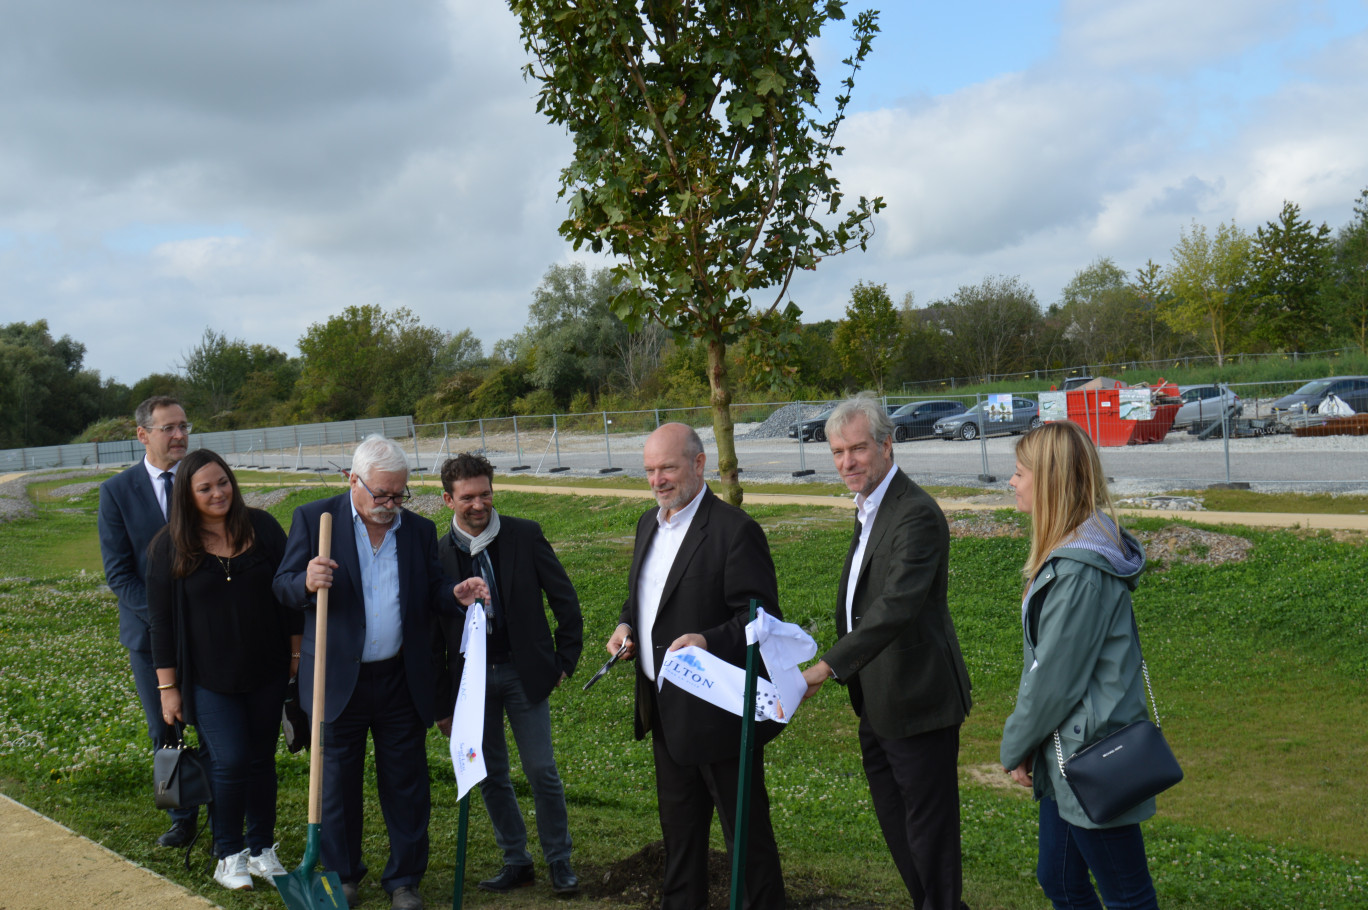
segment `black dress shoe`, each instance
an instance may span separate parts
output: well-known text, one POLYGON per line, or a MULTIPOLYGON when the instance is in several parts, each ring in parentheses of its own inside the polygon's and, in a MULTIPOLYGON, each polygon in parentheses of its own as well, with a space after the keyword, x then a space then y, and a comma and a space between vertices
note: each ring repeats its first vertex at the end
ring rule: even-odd
POLYGON ((191 843, 195 836, 196 830, 194 820, 180 820, 173 823, 170 829, 157 838, 158 846, 175 848, 184 847, 191 843))
POLYGON ((553 892, 559 895, 573 895, 579 892, 579 880, 567 860, 559 860, 549 864, 549 874, 553 892))
POLYGON ((523 887, 533 884, 534 872, 532 865, 520 866, 505 864, 497 876, 479 882, 478 887, 483 890, 494 892, 507 892, 519 887, 523 887))
POLYGON ((418 890, 411 886, 400 886, 391 894, 391 910, 423 910, 423 904, 418 890))
POLYGON ((348 907, 353 908, 357 907, 361 902, 357 883, 349 882, 342 882, 342 891, 348 907))

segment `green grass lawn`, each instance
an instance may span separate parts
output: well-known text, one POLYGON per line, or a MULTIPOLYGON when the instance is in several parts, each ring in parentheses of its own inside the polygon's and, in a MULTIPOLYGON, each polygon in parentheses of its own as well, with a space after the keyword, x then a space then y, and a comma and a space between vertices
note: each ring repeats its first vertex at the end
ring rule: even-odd
MULTIPOLYGON (((1254 542, 1248 560, 1218 567, 1172 564, 1148 575, 1137 594, 1137 612, 1165 730, 1188 775, 1145 827, 1152 870, 1165 908, 1357 908, 1368 905, 1368 775, 1368 607, 1362 546, 1284 532, 1221 528, 1254 542)), ((229 908, 280 907, 274 891, 229 895, 208 878, 204 853, 188 874, 174 854, 151 847, 165 817, 153 810, 144 726, 117 633, 117 609, 101 575, 94 530, 96 495, 56 502, 35 488, 38 517, 0 525, 0 790, 229 908)), ((659 837, 649 745, 631 739, 631 671, 620 668, 586 694, 579 685, 606 656, 602 648, 622 604, 634 525, 644 503, 599 497, 552 497, 521 492, 500 480, 499 509, 540 521, 579 590, 585 617, 586 651, 576 678, 551 697, 558 757, 569 800, 576 865, 585 881, 601 881, 603 871, 659 837)), ((961 754, 966 899, 975 909, 1045 907, 1034 878, 1035 809, 1026 792, 1008 787, 996 762, 998 738, 1021 672, 1018 610, 1023 538, 962 539, 953 541, 951 604, 975 689, 961 754)), ((846 693, 827 685, 766 752, 774 824, 795 906, 888 907, 907 905, 870 808, 846 693)), ((850 518, 821 507, 757 506, 750 509, 770 535, 786 618, 812 628, 821 646, 834 639, 832 609, 850 518)), ((451 892, 457 810, 446 742, 435 729, 428 736, 433 777, 432 867, 422 889, 430 905, 441 906, 451 892)), ((543 885, 506 899, 473 891, 473 881, 495 871, 500 861, 478 796, 472 802, 467 902, 490 907, 532 906, 548 897, 543 885)), ((280 750, 280 838, 287 866, 302 853, 308 760, 280 750)), ((386 845, 378 807, 369 796, 364 852, 373 871, 383 866, 386 845)), ((286 526, 294 505, 341 488, 297 491, 273 511, 286 526)), ((362 889, 369 906, 384 906, 373 876, 362 889)), ((515 770, 515 783, 529 808, 531 795, 515 770)), ((1146 518, 1135 525, 1155 530, 1164 522, 1146 518)))

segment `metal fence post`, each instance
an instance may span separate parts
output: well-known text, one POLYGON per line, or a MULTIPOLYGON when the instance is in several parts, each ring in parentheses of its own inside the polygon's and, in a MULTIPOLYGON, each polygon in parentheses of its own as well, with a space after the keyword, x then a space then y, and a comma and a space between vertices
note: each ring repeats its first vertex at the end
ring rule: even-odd
POLYGON ((524 465, 516 414, 512 418, 513 429, 515 436, 515 446, 517 458, 517 464, 509 470, 516 472, 530 469, 530 465, 525 464, 524 465))
POLYGON ((802 431, 801 425, 804 421, 802 416, 805 412, 805 402, 799 402, 800 406, 796 423, 798 430, 797 434, 799 449, 799 459, 800 463, 798 471, 793 472, 792 476, 798 477, 814 475, 815 471, 811 469, 807 469, 805 463, 805 438, 802 431))
POLYGON ((481 453, 487 457, 488 452, 483 419, 482 416, 479 420, 479 426, 481 438, 481 453))
POLYGON ((609 426, 611 422, 607 416, 607 411, 602 411, 604 426, 605 450, 607 457, 608 466, 599 470, 599 474, 613 473, 622 470, 612 465, 611 452, 609 437, 609 426))
POLYGON ((552 413, 553 425, 553 440, 555 444, 557 466, 551 469, 551 473, 557 473, 569 470, 569 468, 561 464, 561 456, 559 444, 558 425, 558 419, 557 415, 552 413))
POLYGON ((976 406, 979 410, 978 420, 980 425, 979 439, 980 443, 982 464, 982 473, 978 476, 978 480, 985 483, 994 483, 997 478, 989 472, 989 467, 986 449, 986 432, 988 421, 987 409, 982 407, 983 401, 981 393, 976 393, 976 406))

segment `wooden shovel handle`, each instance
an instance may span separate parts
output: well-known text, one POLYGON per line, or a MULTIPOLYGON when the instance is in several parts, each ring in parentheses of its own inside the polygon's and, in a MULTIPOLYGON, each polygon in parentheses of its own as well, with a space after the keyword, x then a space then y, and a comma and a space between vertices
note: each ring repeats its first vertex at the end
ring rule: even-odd
MULTIPOLYGON (((309 796, 308 801, 308 824, 319 824, 321 819, 322 762, 323 758, 322 721, 325 702, 327 639, 327 625, 329 588, 323 587, 317 592, 314 646, 314 670, 311 718, 309 796)), ((325 559, 330 558, 333 517, 329 511, 320 515, 319 536, 319 556, 325 559)))

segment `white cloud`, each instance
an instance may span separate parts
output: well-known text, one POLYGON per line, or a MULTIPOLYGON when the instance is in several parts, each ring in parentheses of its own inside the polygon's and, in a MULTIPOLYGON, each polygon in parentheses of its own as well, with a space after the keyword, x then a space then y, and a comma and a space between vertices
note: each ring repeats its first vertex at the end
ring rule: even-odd
POLYGON ((1309 4, 1272 0, 1064 0, 1061 6, 1061 59, 1101 71, 1131 69, 1154 73, 1170 78, 1236 55, 1261 42, 1286 34, 1306 15, 1309 4))
MULTIPOLYGON (((403 14, 368 0, 186 4, 125 0, 117 4, 10 4, 0 46, 0 323, 41 317, 88 346, 87 365, 127 382, 174 366, 207 327, 291 352, 306 327, 356 303, 408 307, 428 324, 453 332, 470 327, 488 346, 522 329, 530 296, 549 264, 578 258, 555 232, 566 207, 554 194, 571 141, 534 110, 536 86, 520 77, 525 57, 515 21, 504 4, 477 0, 406 3, 403 14), (118 249, 107 239, 132 231, 165 241, 118 249)), ((791 293, 810 318, 838 318, 857 279, 888 284, 896 299, 910 289, 923 304, 991 274, 1020 275, 1047 305, 1077 270, 1102 255, 1131 270, 1151 258, 1163 264, 1182 226, 1235 219, 1248 230, 1276 216, 1284 197, 1337 228, 1368 177, 1368 30, 1331 32, 1324 4, 1250 0, 1108 2, 1064 0, 1056 53, 1034 65, 935 96, 896 81, 869 87, 876 97, 912 100, 850 117, 837 138, 849 151, 836 165, 846 196, 885 195, 889 205, 868 253, 838 257, 796 277, 791 293)), ((886 30, 874 54, 897 54, 910 38, 886 30)), ((965 10, 991 29, 993 16, 965 10)), ((834 40, 847 53, 844 28, 834 40)))

